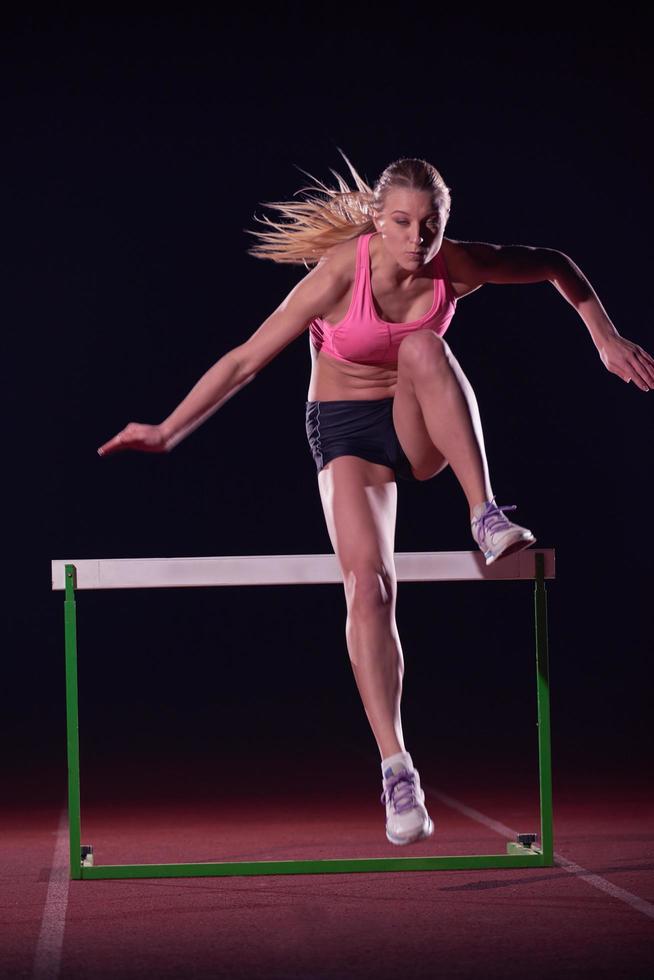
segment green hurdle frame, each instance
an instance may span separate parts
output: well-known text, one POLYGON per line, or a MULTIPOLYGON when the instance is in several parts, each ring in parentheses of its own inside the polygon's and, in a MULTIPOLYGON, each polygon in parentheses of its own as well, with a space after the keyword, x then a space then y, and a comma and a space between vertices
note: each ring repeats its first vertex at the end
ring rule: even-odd
MULTIPOLYGON (((507 842, 506 853, 478 855, 270 861, 219 862, 129 865, 94 865, 93 845, 81 843, 76 598, 79 562, 53 561, 53 588, 64 588, 66 699, 70 878, 75 880, 214 876, 247 876, 303 874, 451 870, 552 867, 554 863, 547 609, 545 562, 547 558, 551 572, 547 577, 554 578, 554 549, 530 550, 506 557, 487 569, 480 553, 410 553, 396 555, 396 559, 448 556, 475 560, 476 579, 534 579, 537 717, 540 803, 540 846, 536 846, 538 834, 518 834, 518 840, 507 842), (63 567, 64 585, 54 584, 57 567, 63 567)), ((299 559, 321 559, 334 560, 334 556, 266 556, 279 559, 299 559)), ((337 581, 332 574, 322 578, 296 577, 292 582, 337 581)), ((267 584, 266 582, 224 581, 217 584, 267 584)), ((162 582, 158 585, 208 584, 204 582, 162 582)), ((430 580, 427 574, 418 574, 402 580, 430 580)), ((93 584, 93 588, 133 586, 93 584)), ((183 559, 141 560, 134 561, 191 561, 183 559)), ((234 562, 248 559, 216 559, 234 562)), ((454 579, 465 579, 466 575, 453 575, 454 579)), ((288 580, 278 578, 270 581, 282 583, 288 580)), ((96 561, 84 560, 83 564, 90 565, 96 561)))

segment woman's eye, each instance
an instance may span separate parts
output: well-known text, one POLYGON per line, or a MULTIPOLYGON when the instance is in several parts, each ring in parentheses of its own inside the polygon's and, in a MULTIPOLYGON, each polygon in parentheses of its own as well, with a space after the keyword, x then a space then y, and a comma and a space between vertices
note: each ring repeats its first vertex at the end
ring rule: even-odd
MULTIPOLYGON (((439 226, 438 221, 428 223, 429 227, 433 230, 437 230, 439 226)), ((395 219, 395 223, 403 225, 408 224, 408 222, 404 220, 400 219, 395 219)))

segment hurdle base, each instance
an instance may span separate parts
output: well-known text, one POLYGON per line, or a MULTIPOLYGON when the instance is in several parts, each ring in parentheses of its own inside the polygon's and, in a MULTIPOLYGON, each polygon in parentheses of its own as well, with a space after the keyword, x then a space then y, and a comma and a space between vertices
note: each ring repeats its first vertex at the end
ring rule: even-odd
POLYGON ((533 847, 515 842, 507 842, 507 854, 512 855, 521 855, 538 854, 542 855, 542 849, 533 847))
POLYGON ((546 866, 542 852, 531 848, 524 848, 518 853, 483 855, 472 855, 376 859, 337 859, 306 861, 270 861, 207 863, 83 866, 80 877, 84 880, 169 877, 233 876, 381 872, 520 868, 546 866))

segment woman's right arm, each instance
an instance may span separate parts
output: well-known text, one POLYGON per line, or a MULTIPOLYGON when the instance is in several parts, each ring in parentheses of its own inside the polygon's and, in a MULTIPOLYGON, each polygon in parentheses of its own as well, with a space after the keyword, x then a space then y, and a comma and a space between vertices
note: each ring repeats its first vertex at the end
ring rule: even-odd
POLYGON ((125 449, 133 449, 148 452, 168 452, 212 415, 249 382, 288 345, 305 331, 312 318, 335 305, 348 287, 348 266, 343 261, 343 250, 337 245, 295 286, 278 307, 244 343, 228 351, 202 376, 184 399, 162 423, 153 425, 132 422, 96 451, 102 456, 125 449))

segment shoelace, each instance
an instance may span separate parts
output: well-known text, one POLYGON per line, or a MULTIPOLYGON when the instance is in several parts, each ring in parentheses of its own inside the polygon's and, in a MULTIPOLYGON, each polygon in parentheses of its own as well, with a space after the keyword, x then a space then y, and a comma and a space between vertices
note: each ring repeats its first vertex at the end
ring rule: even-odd
POLYGON ((476 519, 477 527, 477 532, 479 536, 493 533, 493 532, 504 528, 510 523, 504 515, 503 511, 513 510, 517 509, 517 505, 510 505, 498 506, 492 505, 476 519))
POLYGON ((409 773, 405 768, 385 781, 385 787, 381 797, 381 803, 385 805, 388 799, 396 813, 402 813, 414 808, 417 804, 415 789, 415 772, 409 773))

